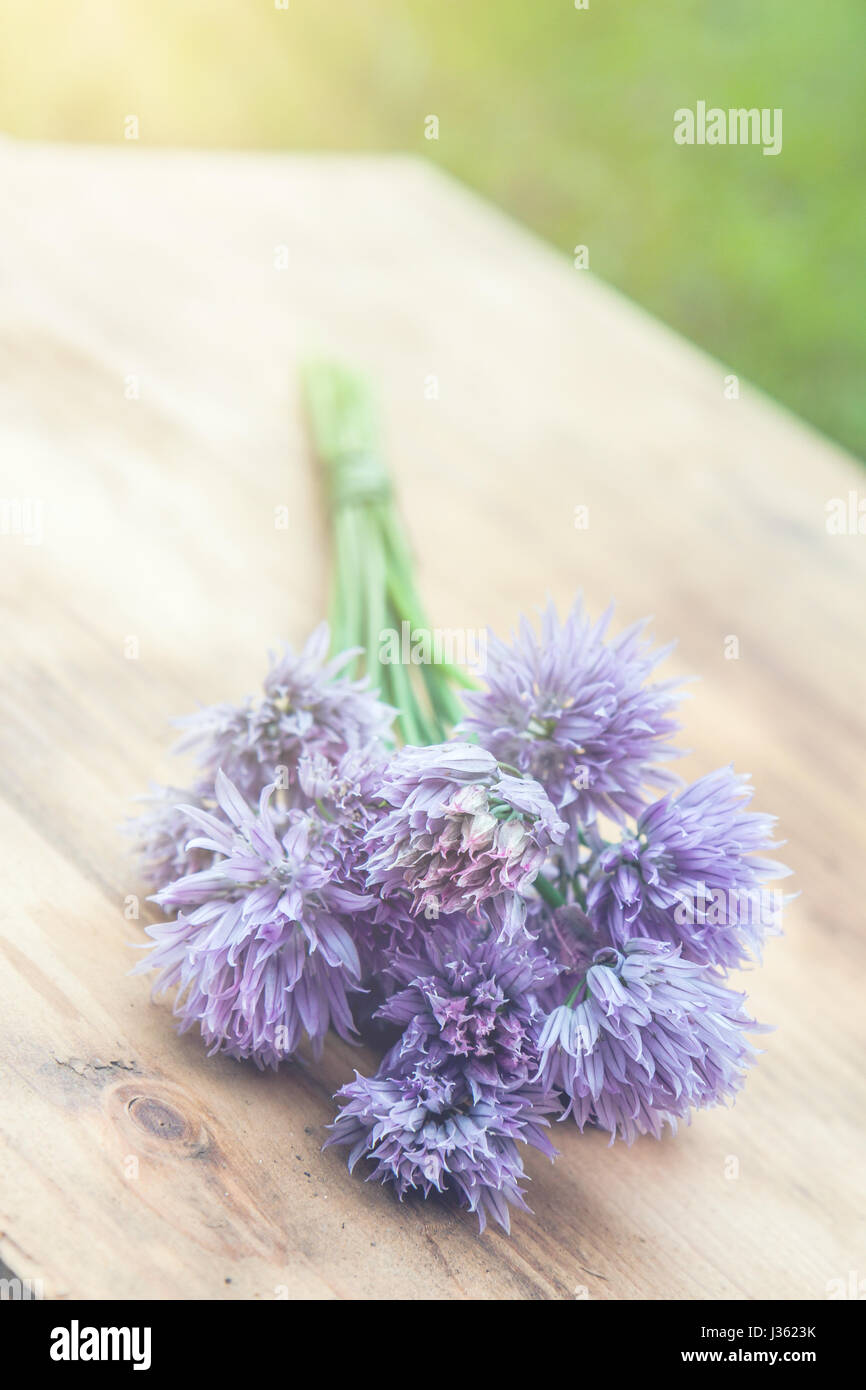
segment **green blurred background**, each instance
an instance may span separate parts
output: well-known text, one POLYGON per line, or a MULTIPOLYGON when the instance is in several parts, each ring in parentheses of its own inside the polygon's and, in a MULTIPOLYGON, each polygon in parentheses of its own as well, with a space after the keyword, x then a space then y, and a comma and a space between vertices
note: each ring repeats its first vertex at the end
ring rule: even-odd
POLYGON ((135 113, 144 144, 270 149, 409 150, 431 157, 570 254, 575 243, 589 246, 591 268, 752 381, 861 455, 866 453, 866 278, 861 270, 866 203, 866 2, 853 0, 817 5, 794 0, 591 0, 587 11, 568 0, 291 0, 284 11, 269 0, 3 0, 0 16, 0 130, 16 136, 54 140, 119 142, 125 115, 135 113), (756 147, 679 147, 672 142, 673 111, 703 99, 709 105, 784 108, 784 151, 773 159, 756 147), (439 141, 424 139, 425 116, 439 117, 439 141))

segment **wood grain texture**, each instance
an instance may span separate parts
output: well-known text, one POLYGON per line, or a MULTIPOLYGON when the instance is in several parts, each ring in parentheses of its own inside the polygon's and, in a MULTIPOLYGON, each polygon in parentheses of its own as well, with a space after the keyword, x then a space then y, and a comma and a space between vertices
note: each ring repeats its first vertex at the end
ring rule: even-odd
POLYGON ((724 399, 722 368, 437 173, 412 160, 234 156, 0 145, 2 273, 2 499, 41 499, 44 536, 34 545, 10 522, 0 540, 4 650, 0 691, 2 892, 0 1082, 0 1257, 22 1277, 42 1278, 47 1296, 467 1298, 825 1298, 828 1280, 866 1273, 863 1201, 863 609, 866 536, 828 536, 824 504, 865 486, 855 463, 743 385, 740 400, 724 399), (327 532, 297 398, 297 360, 318 350, 367 366, 381 384, 387 444, 435 624, 502 630, 549 593, 564 606, 579 586, 596 613, 615 595, 622 625, 651 612, 658 640, 680 639, 668 672, 700 675, 685 713, 688 776, 732 760, 757 782, 756 809, 778 811, 801 895, 748 985, 755 1012, 778 1027, 736 1107, 701 1115, 677 1136, 624 1148, 560 1125, 557 1166, 530 1154, 532 1217, 517 1215, 511 1240, 434 1203, 398 1205, 385 1190, 349 1176, 340 1153, 320 1151, 334 1088, 373 1058, 334 1041, 320 1069, 263 1076, 174 1035, 167 1003, 151 1005, 145 982, 127 976, 143 931, 122 914, 127 895, 145 895, 117 826, 150 778, 171 778, 169 716, 254 689, 275 638, 301 639, 326 608, 327 532), (574 506, 589 507, 589 529, 574 529, 574 506), (739 637, 740 659, 725 660, 726 636, 739 637), (288 531, 273 525, 278 505, 292 512, 288 531), (439 399, 425 399, 428 376, 439 379, 439 399))

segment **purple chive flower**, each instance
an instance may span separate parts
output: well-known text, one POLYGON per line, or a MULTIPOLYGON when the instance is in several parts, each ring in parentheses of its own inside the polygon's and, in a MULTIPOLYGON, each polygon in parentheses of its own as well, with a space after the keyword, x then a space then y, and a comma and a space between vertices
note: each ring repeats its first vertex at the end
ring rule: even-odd
POLYGON ((329 828, 328 839, 335 856, 340 860, 343 880, 351 880, 360 891, 364 892, 365 860, 364 836, 377 817, 376 803, 385 759, 384 750, 377 744, 349 750, 334 761, 320 753, 304 754, 298 762, 297 785, 308 809, 312 807, 329 828))
POLYGON ((537 995, 552 985, 560 969, 533 939, 523 934, 508 943, 496 940, 492 931, 482 937, 477 926, 464 917, 440 919, 424 939, 421 955, 399 954, 393 959, 389 972, 398 986, 377 1016, 403 1027, 403 1036, 386 1061, 388 1067, 400 1066, 407 1057, 430 1055, 432 1049, 459 1060, 474 1101, 480 1100, 485 1087, 498 1088, 528 1081, 537 1068, 536 1035, 541 1013, 537 995))
POLYGON ((599 946, 599 935, 597 927, 577 904, 571 902, 552 911, 544 904, 535 904, 526 928, 532 934, 551 960, 556 963, 563 980, 586 972, 599 946))
POLYGON ((352 934, 353 917, 372 908, 374 899, 343 884, 339 856, 334 847, 334 829, 316 814, 292 810, 279 820, 269 804, 273 788, 264 789, 256 812, 222 773, 217 774, 215 793, 220 815, 190 807, 183 810, 202 832, 189 846, 214 854, 212 866, 171 883, 154 896, 162 908, 178 910, 177 920, 147 928, 156 945, 138 968, 158 971, 156 990, 179 985, 175 1009, 184 1031, 197 1022, 210 1048, 272 1066, 293 1053, 306 1033, 317 1057, 330 1024, 347 1040, 354 1027, 347 995, 360 987, 361 965, 352 934))
POLYGON ((303 756, 323 755, 334 762, 349 749, 365 748, 387 738, 396 711, 382 702, 365 680, 349 680, 339 674, 358 652, 349 650, 328 661, 329 629, 324 622, 314 631, 299 654, 286 644, 280 655, 272 659, 260 699, 248 699, 240 705, 226 703, 202 709, 176 722, 187 730, 178 745, 178 751, 192 751, 206 774, 213 778, 219 768, 233 781, 243 795, 255 799, 264 787, 283 778, 291 789, 296 788, 298 764, 303 756))
POLYGON ((397 954, 388 972, 400 986, 376 1015, 405 1029, 372 1079, 359 1076, 338 1094, 344 1102, 329 1143, 350 1144, 349 1169, 363 1156, 375 1164, 371 1176, 394 1184, 401 1199, 409 1190, 452 1192, 478 1216, 481 1229, 490 1216, 509 1229, 508 1203, 525 1207, 521 1182, 525 1176, 516 1141, 532 1144, 553 1159, 555 1152, 542 1129, 557 1103, 532 1079, 540 1061, 535 1042, 542 1015, 537 996, 554 982, 558 970, 543 950, 528 936, 504 943, 496 940, 490 926, 484 938, 467 918, 440 919, 424 940, 420 955, 397 954))
POLYGON ((502 925, 514 931, 519 923, 510 905, 533 881, 552 847, 561 843, 566 830, 539 784, 504 772, 490 753, 465 742, 403 748, 386 767, 379 794, 388 809, 366 833, 368 885, 380 885, 384 897, 406 892, 411 898, 412 911, 429 917, 477 909, 484 900, 505 898, 509 905, 502 912, 502 925))
POLYGON ((215 804, 206 784, 202 784, 197 790, 154 786, 148 794, 139 799, 147 805, 142 813, 128 822, 125 828, 133 838, 143 877, 155 887, 161 888, 176 879, 207 867, 213 862, 213 853, 199 848, 189 848, 189 842, 195 833, 195 825, 185 807, 191 806, 197 810, 212 810, 215 804))
POLYGON ((763 887, 768 880, 787 876, 791 871, 761 853, 777 846, 773 838, 774 817, 745 811, 753 793, 747 779, 724 767, 701 778, 677 796, 666 795, 645 810, 637 821, 637 835, 601 851, 591 870, 587 901, 588 911, 613 943, 621 947, 629 938, 646 937, 681 945, 684 959, 736 969, 750 955, 759 956, 764 936, 778 933, 783 894, 763 887))
POLYGON ((363 979, 372 996, 379 995, 372 1009, 377 1008, 383 990, 395 987, 386 972, 396 952, 420 951, 425 928, 409 913, 407 902, 397 898, 384 900, 377 894, 367 894, 365 835, 380 814, 374 805, 378 797, 385 755, 377 744, 364 749, 350 750, 336 764, 320 754, 305 755, 298 764, 298 784, 303 795, 327 824, 329 844, 338 863, 340 882, 368 900, 368 909, 353 918, 352 930, 363 968, 363 979))
POLYGON ((517 1141, 534 1146, 553 1159, 556 1153, 543 1129, 555 1105, 541 1087, 526 1084, 512 1089, 487 1089, 477 1101, 458 1061, 450 1056, 418 1054, 412 1064, 390 1072, 385 1063, 373 1079, 359 1076, 337 1094, 343 1103, 327 1144, 350 1145, 348 1163, 351 1171, 362 1156, 374 1165, 368 1177, 393 1184, 401 1201, 407 1192, 448 1194, 477 1215, 482 1232, 489 1217, 510 1231, 509 1203, 527 1210, 522 1185, 525 1175, 517 1141))
POLYGON ((743 1011, 744 996, 729 990, 715 971, 682 959, 679 949, 653 940, 628 941, 620 952, 608 947, 597 952, 589 969, 566 1000, 550 1012, 540 1033, 538 1045, 542 1060, 537 1078, 548 1088, 564 1092, 568 1102, 562 1118, 572 1113, 580 1129, 592 1122, 631 1143, 638 1134, 651 1133, 660 1138, 665 1122, 675 1129, 677 1117, 687 1117, 691 1110, 723 1102, 741 1087, 743 1069, 751 1063, 756 1050, 743 1034, 762 1030, 743 1011))
MULTIPOLYGON (((579 599, 562 623, 551 603, 543 614, 539 637, 524 617, 511 647, 494 638, 488 648, 487 689, 463 696, 468 713, 458 731, 476 735, 480 743, 502 761, 539 782, 572 831, 593 821, 599 812, 620 821, 644 808, 644 786, 671 787, 677 779, 652 764, 677 754, 666 742, 680 726, 672 716, 677 682, 646 683, 654 667, 671 651, 669 647, 653 652, 642 634, 645 624, 640 622, 610 641, 604 640, 612 609, 593 627, 579 599)), ((576 840, 566 851, 570 869, 576 867, 576 840)))

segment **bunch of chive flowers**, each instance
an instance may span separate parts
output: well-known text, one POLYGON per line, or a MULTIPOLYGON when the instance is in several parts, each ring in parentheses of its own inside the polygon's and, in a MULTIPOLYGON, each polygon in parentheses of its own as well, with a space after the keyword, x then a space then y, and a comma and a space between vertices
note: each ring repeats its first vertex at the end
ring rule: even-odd
POLYGON ((728 974, 759 958, 764 939, 779 932, 784 898, 771 884, 789 872, 773 858, 774 820, 751 810, 749 780, 724 767, 685 786, 671 772, 681 684, 655 678, 666 649, 653 651, 643 623, 611 638, 609 613, 593 624, 579 599, 562 619, 551 605, 508 643, 492 639, 475 679, 443 663, 408 666, 381 660, 385 633, 425 629, 410 560, 377 446, 367 388, 353 373, 321 366, 306 381, 314 438, 330 484, 336 563, 331 627, 321 624, 298 653, 287 646, 273 656, 260 694, 242 704, 208 707, 185 719, 179 747, 196 765, 186 788, 154 788, 133 825, 143 871, 164 918, 146 928, 151 943, 137 970, 155 972, 155 990, 172 990, 180 1031, 197 1028, 209 1050, 274 1068, 294 1058, 314 1065, 331 1030, 344 1040, 372 1042, 382 1062, 342 1087, 328 1144, 347 1147, 349 1165, 405 1194, 440 1194, 509 1230, 510 1207, 525 1207, 527 1145, 555 1159, 550 1122, 568 1120, 630 1142, 733 1098, 756 1054, 754 1022, 728 974))

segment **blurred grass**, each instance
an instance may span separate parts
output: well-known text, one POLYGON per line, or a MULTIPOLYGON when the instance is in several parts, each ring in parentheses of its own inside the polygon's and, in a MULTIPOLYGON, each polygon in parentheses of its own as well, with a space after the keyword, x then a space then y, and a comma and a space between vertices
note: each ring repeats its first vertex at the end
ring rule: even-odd
POLYGON ((126 114, 138 115, 142 142, 220 148, 397 149, 423 152, 505 207, 569 254, 576 243, 588 244, 592 269, 851 449, 866 455, 866 280, 862 268, 866 202, 866 5, 860 0, 817 6, 781 0, 590 0, 589 11, 576 11, 569 0, 290 0, 287 12, 266 0, 4 0, 0 17, 0 129, 18 136, 58 140, 119 142, 126 114), (784 149, 777 158, 764 157, 758 147, 678 147, 672 140, 673 111, 703 98, 709 105, 784 108, 784 149), (440 118, 439 141, 423 138, 428 114, 440 118))

